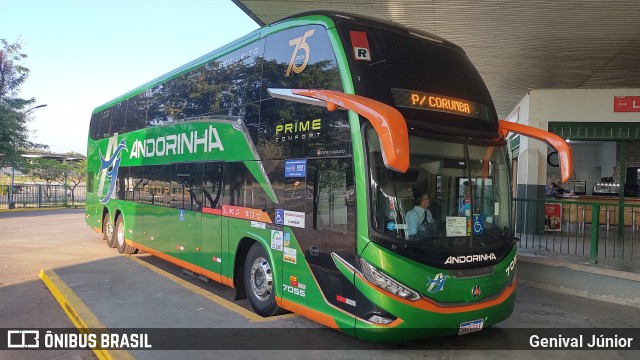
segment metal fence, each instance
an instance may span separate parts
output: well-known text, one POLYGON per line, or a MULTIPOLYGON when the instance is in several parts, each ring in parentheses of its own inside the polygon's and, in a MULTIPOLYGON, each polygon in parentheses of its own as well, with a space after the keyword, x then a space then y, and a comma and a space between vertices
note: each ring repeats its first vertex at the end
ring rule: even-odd
POLYGON ((85 205, 86 195, 86 188, 83 184, 76 187, 68 186, 65 191, 65 185, 16 184, 11 192, 11 185, 0 185, 0 209, 27 208, 62 207, 76 207, 85 205))
POLYGON ((594 264, 604 261, 624 266, 640 266, 640 205, 598 202, 557 200, 553 199, 540 200, 524 199, 514 199, 515 204, 516 235, 519 239, 519 247, 538 253, 561 254, 582 257, 594 264))
MULTIPOLYGON (((582 257, 594 263, 609 261, 624 265, 640 266, 640 205, 613 203, 548 199, 514 199, 515 221, 516 235, 519 239, 519 248, 539 253, 560 254, 582 257)), ((10 185, 0 185, 0 209, 58 207, 66 206, 71 207, 85 206, 86 187, 82 185, 65 189, 64 185, 38 185, 16 184, 12 194, 10 185)))

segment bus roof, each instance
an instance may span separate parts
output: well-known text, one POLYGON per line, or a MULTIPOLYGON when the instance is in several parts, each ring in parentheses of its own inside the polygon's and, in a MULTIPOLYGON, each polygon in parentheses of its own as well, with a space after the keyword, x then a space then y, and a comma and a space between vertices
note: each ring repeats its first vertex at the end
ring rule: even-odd
POLYGON ((289 16, 254 31, 232 42, 222 46, 173 70, 135 88, 95 108, 92 115, 115 104, 126 100, 144 91, 152 88, 219 57, 223 56, 246 44, 293 26, 303 25, 313 23, 324 25, 328 29, 334 27, 335 22, 345 22, 364 23, 394 31, 418 36, 438 42, 443 45, 463 51, 459 46, 437 36, 421 30, 410 28, 400 24, 380 19, 343 12, 327 11, 310 11, 289 16))

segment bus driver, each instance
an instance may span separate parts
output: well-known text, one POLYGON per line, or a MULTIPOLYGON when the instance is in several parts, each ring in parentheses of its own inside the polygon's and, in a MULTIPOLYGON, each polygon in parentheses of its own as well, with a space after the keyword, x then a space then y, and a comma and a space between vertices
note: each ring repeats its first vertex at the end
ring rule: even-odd
POLYGON ((428 209, 430 202, 428 194, 420 192, 416 192, 414 195, 414 208, 407 212, 405 218, 407 227, 406 232, 407 237, 411 239, 424 238, 427 234, 427 228, 432 226, 428 224, 435 224, 431 213, 428 209))

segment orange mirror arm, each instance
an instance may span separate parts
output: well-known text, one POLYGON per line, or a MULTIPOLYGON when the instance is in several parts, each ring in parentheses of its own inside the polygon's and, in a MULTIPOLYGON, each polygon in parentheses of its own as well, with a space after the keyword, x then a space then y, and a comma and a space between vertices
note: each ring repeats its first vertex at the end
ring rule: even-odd
POLYGON ((386 167, 404 173, 408 170, 409 164, 409 146, 408 131, 405 119, 399 111, 388 105, 365 97, 331 90, 319 90, 291 89, 293 94, 319 99, 326 102, 328 110, 334 111, 339 107, 351 110, 366 118, 372 124, 380 139, 383 158, 386 167))
POLYGON ((561 137, 550 132, 529 126, 503 120, 499 120, 499 131, 504 138, 510 132, 512 132, 530 137, 545 142, 558 151, 561 169, 562 182, 567 182, 573 174, 573 162, 572 151, 568 143, 561 137))

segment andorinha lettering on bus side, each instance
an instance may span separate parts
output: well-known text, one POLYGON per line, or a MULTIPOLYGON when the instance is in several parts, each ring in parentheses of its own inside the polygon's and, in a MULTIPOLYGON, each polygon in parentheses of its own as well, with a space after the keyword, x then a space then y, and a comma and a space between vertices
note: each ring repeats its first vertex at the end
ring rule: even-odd
POLYGON ((216 128, 210 125, 209 128, 204 130, 202 137, 198 136, 197 129, 188 133, 183 133, 152 138, 142 140, 136 139, 131 149, 130 159, 134 158, 163 156, 184 154, 188 152, 192 154, 198 153, 199 149, 203 152, 210 152, 217 148, 220 152, 225 150, 220 139, 216 128))

